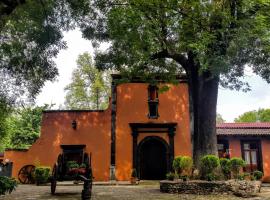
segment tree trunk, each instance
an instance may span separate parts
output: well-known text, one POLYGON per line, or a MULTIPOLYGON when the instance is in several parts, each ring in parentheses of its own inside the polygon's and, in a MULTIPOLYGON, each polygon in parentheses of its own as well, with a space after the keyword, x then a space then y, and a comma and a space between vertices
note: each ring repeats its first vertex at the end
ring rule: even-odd
POLYGON ((190 100, 190 120, 191 134, 193 146, 193 157, 195 166, 199 168, 200 158, 203 156, 209 154, 217 155, 217 149, 216 126, 216 109, 218 92, 219 78, 218 76, 213 76, 210 71, 199 72, 199 67, 193 66, 188 73, 188 77, 190 100))

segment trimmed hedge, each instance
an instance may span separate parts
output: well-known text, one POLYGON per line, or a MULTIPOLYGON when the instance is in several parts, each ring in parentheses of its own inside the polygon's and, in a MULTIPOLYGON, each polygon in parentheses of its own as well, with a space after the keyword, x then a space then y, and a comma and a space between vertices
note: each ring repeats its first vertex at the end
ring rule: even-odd
POLYGON ((217 156, 213 155, 206 155, 201 158, 201 173, 202 177, 200 177, 204 180, 212 181, 217 179, 217 178, 214 172, 220 165, 219 158, 217 156))

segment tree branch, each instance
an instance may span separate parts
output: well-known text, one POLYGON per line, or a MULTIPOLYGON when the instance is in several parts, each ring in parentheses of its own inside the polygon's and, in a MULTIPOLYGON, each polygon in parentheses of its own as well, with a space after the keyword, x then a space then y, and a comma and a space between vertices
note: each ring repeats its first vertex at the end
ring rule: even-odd
POLYGON ((186 70, 188 66, 187 63, 187 59, 183 54, 173 53, 169 53, 167 49, 165 49, 152 55, 151 58, 152 60, 162 58, 170 58, 174 60, 179 64, 186 70))

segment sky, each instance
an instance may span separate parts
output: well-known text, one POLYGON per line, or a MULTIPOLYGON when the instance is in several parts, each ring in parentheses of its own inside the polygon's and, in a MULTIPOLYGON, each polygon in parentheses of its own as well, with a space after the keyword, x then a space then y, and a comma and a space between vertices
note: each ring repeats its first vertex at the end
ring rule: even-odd
MULTIPOLYGON (((55 104, 54 109, 62 108, 64 104, 65 93, 64 89, 71 81, 72 70, 76 67, 76 60, 79 54, 86 52, 86 51, 93 55, 94 51, 91 44, 91 41, 83 39, 81 34, 79 30, 75 30, 64 33, 64 39, 67 43, 68 48, 61 51, 55 59, 55 62, 57 66, 59 71, 59 75, 56 81, 52 82, 46 82, 41 92, 38 96, 36 100, 37 105, 49 104, 51 103, 55 104)), ((248 71, 245 79, 250 85, 252 90, 246 93, 237 91, 233 91, 228 89, 220 88, 219 91, 217 107, 217 112, 222 115, 223 119, 227 122, 233 122, 234 119, 243 113, 248 111, 255 110, 261 108, 270 108, 270 86, 263 80, 258 76, 248 71)))

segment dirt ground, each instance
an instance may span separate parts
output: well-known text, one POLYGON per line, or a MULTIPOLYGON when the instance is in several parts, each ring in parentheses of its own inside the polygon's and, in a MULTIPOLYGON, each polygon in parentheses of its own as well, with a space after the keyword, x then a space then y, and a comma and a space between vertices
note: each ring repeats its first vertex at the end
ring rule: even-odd
MULTIPOLYGON (((153 183, 149 184, 142 184, 134 186, 126 185, 94 185, 93 188, 92 200, 156 200, 241 200, 245 200, 247 199, 228 195, 196 195, 174 194, 160 193, 158 183, 153 183)), ((4 196, 0 196, 0 200, 37 200, 41 199, 54 200, 60 200, 64 199, 69 200, 79 200, 81 195, 82 185, 65 185, 57 186, 56 192, 55 196, 50 194, 50 186, 21 185, 19 185, 17 189, 12 194, 8 194, 4 196)), ((249 199, 256 200, 265 200, 270 199, 270 186, 266 186, 268 187, 263 187, 261 193, 256 197, 249 199)))

